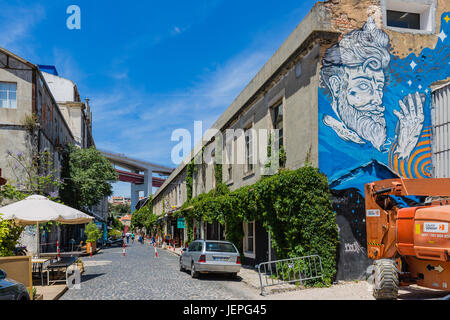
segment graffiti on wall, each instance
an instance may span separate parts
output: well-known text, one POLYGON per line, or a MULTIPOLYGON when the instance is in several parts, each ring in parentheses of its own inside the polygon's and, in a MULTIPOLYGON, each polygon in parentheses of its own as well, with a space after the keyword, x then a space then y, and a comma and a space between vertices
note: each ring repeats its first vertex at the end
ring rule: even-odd
MULTIPOLYGON (((340 41, 328 49, 323 57, 321 71, 321 84, 319 91, 319 166, 332 182, 339 184, 344 183, 339 190, 349 187, 348 176, 344 181, 340 180, 352 170, 369 166, 376 166, 376 171, 385 176, 399 176, 407 178, 425 178, 431 176, 431 94, 430 85, 436 81, 446 79, 450 73, 449 57, 450 51, 446 34, 450 34, 450 21, 444 18, 450 14, 443 14, 442 19, 442 29, 434 49, 424 48, 419 56, 412 54, 403 59, 390 54, 391 48, 389 36, 377 26, 371 16, 362 28, 345 34, 340 41)), ((358 175, 358 181, 353 181, 351 187, 362 188, 373 172, 358 175)))
MULTIPOLYGON (((418 56, 413 53, 403 59, 393 55, 389 36, 370 17, 361 29, 354 30, 344 35, 339 42, 330 47, 323 56, 321 68, 321 84, 319 88, 319 168, 328 176, 341 239, 338 258, 338 280, 354 279, 361 277, 371 263, 365 252, 366 244, 364 197, 364 185, 373 181, 400 177, 409 178, 426 178, 431 176, 432 172, 431 160, 432 156, 431 141, 432 128, 431 115, 431 84, 450 76, 450 49, 449 45, 450 33, 450 12, 441 16, 441 29, 434 48, 424 48, 418 56)), ((401 204, 412 205, 416 199, 395 199, 401 204)))

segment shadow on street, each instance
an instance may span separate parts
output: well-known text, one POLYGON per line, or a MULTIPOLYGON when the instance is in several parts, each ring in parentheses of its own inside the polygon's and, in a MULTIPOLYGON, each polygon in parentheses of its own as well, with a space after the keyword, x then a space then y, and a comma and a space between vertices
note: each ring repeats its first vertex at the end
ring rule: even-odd
MULTIPOLYGON (((239 275, 235 277, 231 278, 229 275, 225 274, 216 274, 212 273, 208 274, 206 273, 204 274, 199 274, 197 280, 204 281, 219 281, 236 282, 240 282, 243 280, 242 279, 239 275)), ((190 271, 184 271, 185 273, 190 274, 190 271)))
POLYGON ((101 276, 105 275, 105 273, 99 273, 101 274, 96 274, 82 275, 81 279, 83 283, 84 282, 87 282, 101 276))
POLYGON ((436 291, 425 288, 409 287, 404 287, 406 288, 401 288, 402 291, 407 291, 407 293, 399 293, 398 298, 398 299, 405 300, 420 300, 437 299, 441 299, 449 295, 449 292, 443 291, 436 291))

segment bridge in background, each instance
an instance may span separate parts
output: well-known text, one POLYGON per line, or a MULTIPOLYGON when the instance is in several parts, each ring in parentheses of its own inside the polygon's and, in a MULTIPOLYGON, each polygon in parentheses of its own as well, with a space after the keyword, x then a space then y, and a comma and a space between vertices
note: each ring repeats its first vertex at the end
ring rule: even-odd
POLYGON ((156 177, 152 177, 154 173, 164 176, 169 176, 175 169, 144 161, 131 158, 124 155, 100 150, 100 151, 112 164, 131 171, 127 171, 116 169, 116 171, 119 175, 119 181, 126 182, 131 184, 131 211, 134 212, 139 199, 139 192, 144 191, 144 197, 149 197, 152 193, 152 188, 155 187, 159 188, 164 182, 167 179, 156 177))

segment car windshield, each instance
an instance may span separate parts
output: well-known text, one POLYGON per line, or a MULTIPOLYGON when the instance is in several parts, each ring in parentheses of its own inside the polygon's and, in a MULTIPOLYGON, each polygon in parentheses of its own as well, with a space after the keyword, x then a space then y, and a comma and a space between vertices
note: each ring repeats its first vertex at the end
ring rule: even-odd
POLYGON ((220 252, 235 253, 237 252, 233 245, 230 243, 226 243, 210 242, 206 242, 206 251, 211 252, 220 252))

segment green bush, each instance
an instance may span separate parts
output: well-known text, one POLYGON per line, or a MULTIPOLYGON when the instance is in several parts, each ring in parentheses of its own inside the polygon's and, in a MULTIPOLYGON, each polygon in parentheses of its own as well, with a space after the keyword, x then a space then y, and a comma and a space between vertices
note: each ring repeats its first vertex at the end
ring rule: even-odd
POLYGON ((16 225, 13 221, 7 220, 3 220, 0 213, 0 257, 12 256, 16 245, 20 236, 25 227, 16 225))
POLYGON ((110 230, 108 230, 108 237, 111 237, 115 239, 118 239, 122 237, 122 232, 118 230, 114 229, 110 230))
POLYGON ((101 233, 97 226, 92 222, 88 224, 85 229, 85 233, 87 237, 86 243, 92 242, 91 243, 95 242, 99 239, 101 238, 101 233))

